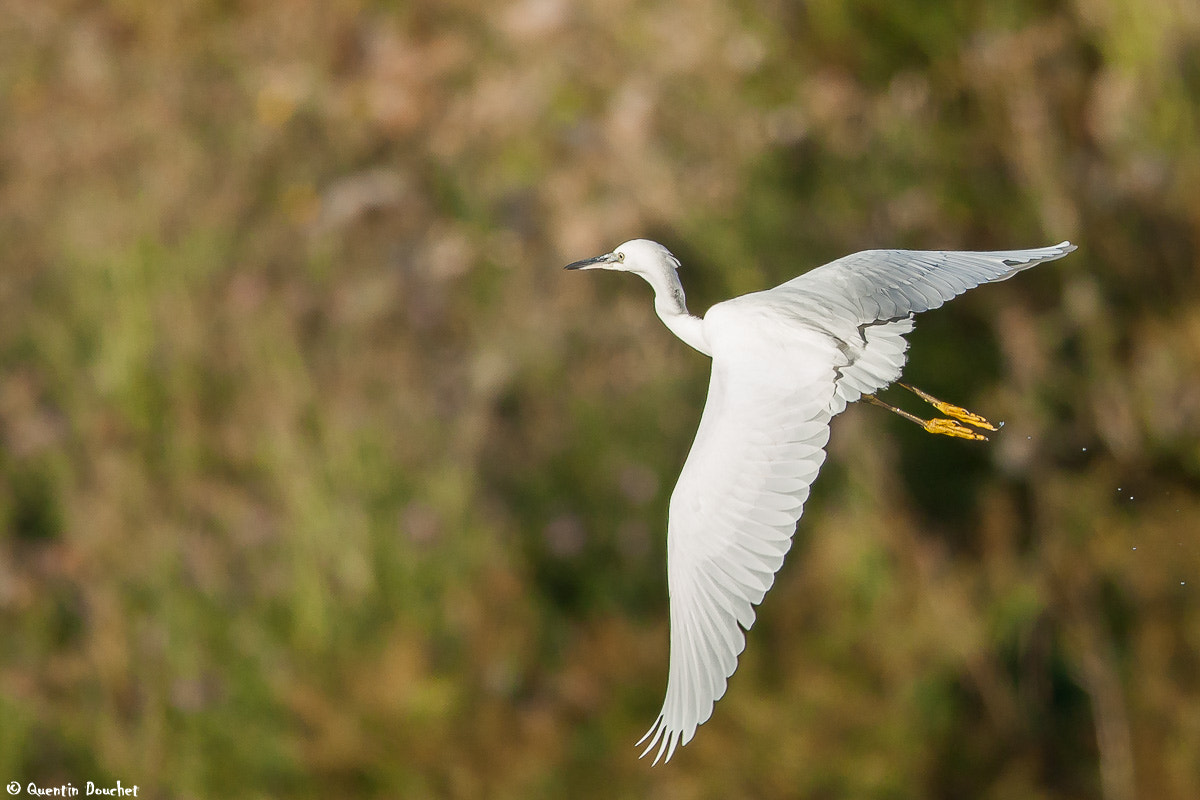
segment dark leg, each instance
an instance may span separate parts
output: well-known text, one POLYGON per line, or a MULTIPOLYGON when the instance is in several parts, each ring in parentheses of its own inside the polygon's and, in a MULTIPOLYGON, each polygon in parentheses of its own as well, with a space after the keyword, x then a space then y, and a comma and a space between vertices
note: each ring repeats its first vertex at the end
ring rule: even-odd
POLYGON ((1004 425, 1001 421, 1000 426, 994 425, 982 416, 966 410, 962 408, 940 400, 917 388, 903 383, 898 384, 914 393, 944 414, 978 428, 995 431, 1004 425))
POLYGON ((972 440, 983 441, 988 441, 986 436, 970 429, 952 419, 938 418, 930 420, 925 420, 882 401, 873 395, 863 395, 863 399, 872 404, 886 409, 922 427, 927 432, 972 440))

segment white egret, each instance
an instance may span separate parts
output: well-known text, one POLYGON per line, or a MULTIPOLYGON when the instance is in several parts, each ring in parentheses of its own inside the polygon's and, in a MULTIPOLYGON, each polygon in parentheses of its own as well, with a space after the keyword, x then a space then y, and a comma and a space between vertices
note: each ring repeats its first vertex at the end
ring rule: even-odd
POLYGON ((656 314, 678 338, 713 359, 709 390, 695 439, 670 500, 667 541, 670 635, 669 677, 662 711, 639 745, 648 740, 643 756, 658 746, 654 764, 691 740, 724 692, 755 618, 754 606, 762 601, 787 553, 810 488, 823 462, 831 418, 861 397, 893 410, 932 432, 972 439, 986 438, 971 428, 996 429, 982 417, 914 390, 950 418, 924 420, 876 400, 873 393, 899 379, 916 313, 927 311, 981 283, 1004 280, 1038 263, 1059 259, 1076 248, 1068 242, 1037 249, 986 252, 871 250, 845 256, 774 288, 717 303, 702 318, 689 314, 677 272, 680 263, 664 245, 636 238, 603 255, 572 263, 565 269, 605 269, 636 273, 652 285, 656 314))

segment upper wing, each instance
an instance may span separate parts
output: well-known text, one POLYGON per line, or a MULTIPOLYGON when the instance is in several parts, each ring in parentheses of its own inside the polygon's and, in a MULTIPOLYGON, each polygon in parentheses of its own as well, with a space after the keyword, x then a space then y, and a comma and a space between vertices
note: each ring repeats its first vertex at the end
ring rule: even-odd
POLYGON ((1065 241, 1055 246, 1024 250, 975 252, 955 251, 868 250, 842 257, 785 283, 771 291, 785 293, 795 291, 833 301, 839 306, 849 305, 859 313, 859 323, 896 319, 939 307, 946 301, 982 283, 1004 280, 1039 263, 1061 258, 1077 248, 1065 241))
POLYGON ((1004 280, 1036 264, 1060 258, 1077 248, 1065 241, 1057 245, 1038 249, 991 252, 876 250, 858 252, 826 264, 762 294, 791 309, 798 318, 829 333, 840 342, 848 362, 839 369, 831 410, 835 415, 863 394, 874 392, 898 378, 905 360, 906 343, 903 336, 913 329, 912 315, 935 308, 980 283, 1004 280))
POLYGON ((761 602, 786 554, 812 483, 825 456, 838 350, 825 334, 772 320, 769 314, 729 314, 721 309, 750 307, 733 301, 715 306, 705 318, 705 330, 714 354, 708 397, 696 437, 671 498, 668 531, 668 580, 671 609, 670 663, 667 693, 659 717, 642 741, 650 740, 643 755, 658 745, 657 761, 674 753, 711 714, 714 702, 723 695, 745 641, 741 628, 749 629, 756 618, 752 606, 761 602))

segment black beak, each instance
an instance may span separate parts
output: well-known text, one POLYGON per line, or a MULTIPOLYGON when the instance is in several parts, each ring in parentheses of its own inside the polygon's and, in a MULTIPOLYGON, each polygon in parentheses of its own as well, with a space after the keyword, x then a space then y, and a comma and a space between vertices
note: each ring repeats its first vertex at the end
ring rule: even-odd
POLYGON ((614 253, 608 253, 603 255, 574 262, 565 266, 564 269, 571 270, 584 269, 598 265, 616 262, 618 259, 614 253))

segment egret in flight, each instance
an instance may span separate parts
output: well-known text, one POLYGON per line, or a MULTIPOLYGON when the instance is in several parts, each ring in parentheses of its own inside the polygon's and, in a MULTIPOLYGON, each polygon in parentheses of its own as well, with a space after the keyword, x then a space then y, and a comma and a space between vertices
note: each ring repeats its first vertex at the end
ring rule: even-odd
POLYGON ((638 745, 648 741, 643 757, 657 746, 656 763, 690 741, 726 688, 755 617, 754 607, 762 601, 783 561, 813 482, 823 462, 831 418, 860 397, 893 411, 935 433, 977 440, 987 438, 978 429, 996 430, 985 418, 906 386, 946 416, 928 421, 884 403, 873 394, 900 378, 914 317, 982 283, 1004 280, 1038 263, 1059 259, 1076 248, 1068 242, 1036 249, 991 252, 871 250, 845 256, 776 287, 717 303, 702 318, 689 314, 677 270, 681 263, 661 243, 635 238, 606 254, 569 264, 566 270, 603 269, 636 273, 653 287, 656 314, 679 339, 712 359, 709 390, 695 439, 670 500, 667 539, 670 639, 669 676, 660 716, 638 745))

